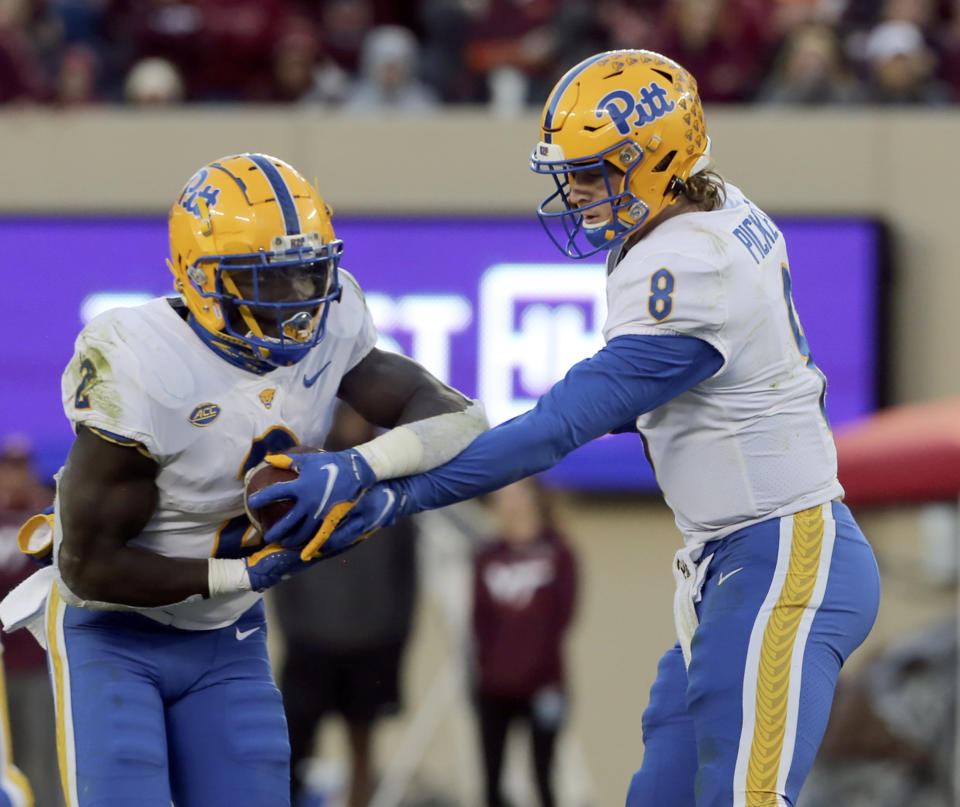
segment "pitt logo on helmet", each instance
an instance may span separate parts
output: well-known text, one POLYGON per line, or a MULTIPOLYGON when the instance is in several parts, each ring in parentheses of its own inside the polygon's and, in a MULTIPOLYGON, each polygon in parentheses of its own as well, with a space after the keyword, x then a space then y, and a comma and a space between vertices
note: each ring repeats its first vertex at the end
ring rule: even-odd
POLYGON ((599 120, 607 113, 621 134, 628 135, 632 128, 638 128, 660 118, 675 108, 675 103, 668 99, 667 91, 656 82, 651 82, 648 86, 641 89, 638 98, 626 90, 615 90, 609 93, 600 100, 594 114, 599 120), (635 111, 637 115, 633 121, 628 120, 635 111))
POLYGON ((214 207, 219 197, 221 190, 208 183, 201 188, 209 174, 208 169, 204 168, 197 172, 184 189, 178 200, 178 204, 195 217, 200 218, 204 217, 197 201, 198 197, 203 199, 209 207, 214 207))

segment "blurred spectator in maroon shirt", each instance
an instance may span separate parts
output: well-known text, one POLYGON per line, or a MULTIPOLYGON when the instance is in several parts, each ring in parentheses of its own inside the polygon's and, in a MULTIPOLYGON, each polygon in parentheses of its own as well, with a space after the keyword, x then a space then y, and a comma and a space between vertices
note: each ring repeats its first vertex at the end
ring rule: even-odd
MULTIPOLYGON (((30 781, 38 806, 55 807, 62 804, 58 777, 50 773, 56 771, 55 718, 52 696, 48 680, 45 654, 29 631, 21 630, 3 636, 3 665, 6 675, 11 741, 15 763, 30 781)), ((40 482, 34 468, 31 445, 25 437, 13 434, 0 441, 0 598, 38 568, 17 547, 16 537, 20 524, 53 503, 53 491, 40 482)))
POLYGON ((772 19, 775 35, 778 40, 786 39, 796 30, 804 26, 815 23, 825 24, 834 27, 839 19, 844 7, 843 2, 835 2, 835 0, 776 0, 773 4, 772 19))
POLYGON ((548 82, 553 80, 553 66, 558 55, 556 32, 553 24, 560 10, 560 0, 485 0, 474 5, 472 24, 465 54, 466 67, 486 85, 487 94, 495 107, 514 111, 530 102, 540 102, 549 90, 548 82))
POLYGON ((934 53, 927 44, 920 29, 912 23, 903 21, 886 21, 874 28, 865 41, 864 52, 869 77, 868 98, 874 104, 943 104, 949 101, 949 89, 935 77, 937 59, 934 53))
POLYGON ((807 23, 792 31, 778 53, 772 72, 762 87, 756 100, 770 104, 848 104, 863 101, 863 90, 844 57, 840 40, 832 26, 816 23, 807 23))
POLYGON ((601 0, 597 5, 598 18, 607 34, 606 49, 631 49, 635 48, 658 49, 658 44, 656 40, 658 21, 668 0, 646 0, 646 2, 635 2, 631 0, 601 0))
POLYGON ((314 84, 314 70, 321 48, 318 35, 311 20, 301 17, 292 18, 278 37, 273 49, 272 68, 272 88, 270 101, 293 102, 298 101, 310 93, 314 84))
POLYGON ((468 71, 464 55, 472 21, 467 9, 469 0, 421 0, 419 22, 422 32, 422 74, 424 79, 437 93, 444 102, 455 103, 475 101, 480 94, 479 79, 468 71))
POLYGON ((943 60, 942 73, 951 91, 953 102, 960 101, 960 6, 958 6, 956 13, 949 25, 944 26, 941 41, 943 49, 943 60))
POLYGON ((534 777, 541 807, 553 807, 555 802, 551 782, 555 741, 566 717, 567 703, 562 644, 574 610, 576 590, 576 565, 573 553, 553 524, 547 495, 535 478, 528 478, 489 494, 499 526, 498 539, 476 553, 474 571, 473 635, 475 650, 475 698, 483 751, 487 807, 499 807, 504 804, 500 784, 504 747, 509 724, 518 719, 528 724, 531 732, 534 777))
POLYGON ((99 103, 104 100, 99 85, 101 74, 101 57, 92 45, 78 42, 66 46, 61 53, 55 87, 55 100, 58 105, 65 107, 75 107, 99 103))
POLYGON ((195 0, 203 15, 203 32, 202 45, 198 58, 198 70, 190 74, 194 91, 200 100, 247 100, 258 96, 258 87, 268 81, 276 38, 288 9, 287 0, 195 0))
POLYGON ((271 84, 268 97, 260 99, 285 103, 312 103, 335 106, 344 102, 350 82, 350 75, 329 57, 325 49, 318 23, 311 17, 302 13, 296 13, 287 17, 282 26, 273 47, 271 84))
POLYGON ((745 102, 753 97, 765 73, 774 43, 770 6, 760 0, 673 0, 665 6, 656 38, 651 44, 651 49, 664 53, 681 64, 696 77, 701 99, 706 102, 745 102))
POLYGON ((52 491, 38 479, 33 466, 32 445, 27 437, 17 434, 5 436, 0 443, 0 511, 26 513, 31 516, 52 504, 52 491))
POLYGON ((261 99, 269 90, 274 44, 291 8, 291 0, 121 0, 115 0, 116 7, 111 14, 114 41, 126 47, 125 62, 128 67, 143 57, 156 56, 166 59, 176 67, 185 81, 187 98, 193 101, 240 101, 261 99))
POLYGON ((12 102, 34 102, 48 100, 50 93, 49 84, 44 69, 38 44, 31 27, 34 10, 30 0, 5 0, 0 6, 0 104, 12 102))
POLYGON ((371 0, 322 0, 320 16, 320 27, 325 51, 334 62, 350 74, 356 76, 360 68, 361 52, 366 35, 376 23, 375 10, 371 0))
POLYGON ((108 35, 112 44, 117 50, 121 69, 126 72, 143 59, 152 57, 161 58, 173 65, 187 83, 190 73, 198 68, 203 32, 203 17, 196 4, 187 0, 112 0, 107 16, 108 35))

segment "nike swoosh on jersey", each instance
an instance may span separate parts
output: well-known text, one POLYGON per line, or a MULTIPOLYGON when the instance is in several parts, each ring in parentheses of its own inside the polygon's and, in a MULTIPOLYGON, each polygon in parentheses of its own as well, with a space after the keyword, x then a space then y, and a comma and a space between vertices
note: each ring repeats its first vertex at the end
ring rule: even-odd
POLYGON ((743 570, 743 566, 736 569, 727 573, 721 573, 718 578, 717 583, 718 586, 723 584, 723 582, 733 575, 743 570))
POLYGON ((319 518, 326 506, 339 472, 338 468, 334 463, 330 463, 322 466, 320 470, 328 472, 328 477, 323 497, 314 515, 314 519, 319 518))
POLYGON ((259 626, 254 627, 254 628, 243 631, 240 630, 238 626, 236 629, 236 637, 238 641, 242 641, 254 633, 259 630, 259 626))
POLYGON ((303 381, 304 386, 308 388, 312 386, 328 367, 331 362, 329 359, 313 376, 304 376, 303 381))

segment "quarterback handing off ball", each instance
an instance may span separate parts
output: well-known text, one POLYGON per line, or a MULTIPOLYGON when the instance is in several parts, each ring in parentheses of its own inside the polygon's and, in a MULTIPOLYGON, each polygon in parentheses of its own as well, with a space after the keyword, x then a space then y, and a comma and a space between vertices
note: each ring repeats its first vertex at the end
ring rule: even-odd
MULTIPOLYGON (((291 499, 279 500, 258 508, 252 508, 248 502, 249 497, 261 490, 273 484, 290 481, 299 477, 295 470, 277 468, 264 461, 247 472, 244 482, 244 505, 248 518, 262 536, 285 515, 289 512, 295 502, 291 499)), ((294 446, 279 453, 288 454, 323 453, 323 449, 301 446, 294 446)))

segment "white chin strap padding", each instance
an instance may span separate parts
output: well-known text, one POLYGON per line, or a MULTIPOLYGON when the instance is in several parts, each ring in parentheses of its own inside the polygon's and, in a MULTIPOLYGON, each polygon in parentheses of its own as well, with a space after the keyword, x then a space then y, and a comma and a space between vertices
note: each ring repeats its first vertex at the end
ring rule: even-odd
POLYGON ((706 170, 711 167, 713 163, 711 155, 711 141, 708 135, 706 138, 706 145, 703 153, 694 164, 690 172, 691 176, 706 170))

